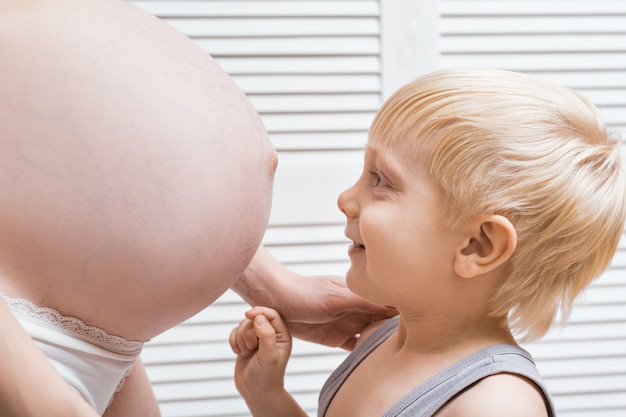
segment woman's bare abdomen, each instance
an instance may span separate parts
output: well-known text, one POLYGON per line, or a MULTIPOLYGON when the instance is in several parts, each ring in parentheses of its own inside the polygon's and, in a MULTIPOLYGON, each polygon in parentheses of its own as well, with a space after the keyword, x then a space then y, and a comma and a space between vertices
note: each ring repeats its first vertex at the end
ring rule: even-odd
POLYGON ((159 20, 119 0, 55 0, 32 2, 13 0, 4 5, 0 19, 0 99, 0 291, 48 307, 130 340, 147 340, 201 310, 223 293, 247 266, 261 240, 268 219, 276 157, 259 117, 240 90, 203 50, 159 20))

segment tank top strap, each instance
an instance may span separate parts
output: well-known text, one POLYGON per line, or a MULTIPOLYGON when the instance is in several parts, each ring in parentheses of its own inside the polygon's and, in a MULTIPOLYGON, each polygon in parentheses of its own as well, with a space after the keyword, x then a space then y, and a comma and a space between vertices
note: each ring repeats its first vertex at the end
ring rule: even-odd
POLYGON ((422 384, 416 387, 404 396, 381 417, 431 417, 454 397, 484 378, 501 373, 508 373, 522 376, 533 382, 541 390, 549 417, 555 417, 556 413, 549 393, 545 384, 536 367, 531 355, 525 349, 512 345, 502 344, 488 347, 459 361, 422 384))
MULTIPOLYGON (((533 382, 542 392, 549 417, 555 417, 556 413, 550 395, 544 382, 536 367, 532 357, 526 350, 514 345, 501 344, 488 347, 465 358, 452 365, 410 391, 384 413, 382 417, 431 417, 455 396, 484 378, 501 373, 509 373, 522 376, 533 382)), ((318 417, 323 417, 336 393, 355 368, 375 349, 397 330, 399 318, 397 316, 384 323, 359 345, 330 376, 321 390, 318 405, 318 417)))
POLYGON ((397 330, 399 317, 395 316, 382 324, 377 328, 361 343, 355 348, 329 377, 321 389, 318 404, 318 417, 324 416, 334 396, 347 378, 356 367, 377 347, 397 330))

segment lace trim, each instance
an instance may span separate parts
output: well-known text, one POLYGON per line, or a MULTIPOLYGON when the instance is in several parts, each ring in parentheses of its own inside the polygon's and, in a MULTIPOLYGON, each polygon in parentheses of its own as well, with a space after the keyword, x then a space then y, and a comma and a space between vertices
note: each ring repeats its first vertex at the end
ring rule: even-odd
POLYGON ((143 342, 137 341, 129 341, 119 336, 111 335, 104 330, 94 326, 88 325, 78 318, 62 316, 58 311, 51 308, 37 306, 28 300, 19 298, 13 299, 0 292, 0 296, 5 302, 10 310, 17 315, 27 316, 48 324, 61 328, 86 340, 95 344, 102 345, 109 347, 121 352, 130 353, 140 350, 143 346, 143 342))

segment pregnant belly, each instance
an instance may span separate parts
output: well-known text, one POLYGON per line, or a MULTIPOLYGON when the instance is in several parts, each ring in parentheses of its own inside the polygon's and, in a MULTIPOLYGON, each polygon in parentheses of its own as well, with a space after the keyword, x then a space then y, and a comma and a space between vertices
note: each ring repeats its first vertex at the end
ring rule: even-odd
POLYGON ((0 50, 0 224, 0 291, 50 307, 127 339, 147 340, 210 304, 240 275, 260 243, 269 215, 276 156, 259 117, 239 88, 203 50, 167 25, 124 2, 59 0, 39 2, 9 2, 7 13, 0 15, 0 42, 7 47, 0 50))

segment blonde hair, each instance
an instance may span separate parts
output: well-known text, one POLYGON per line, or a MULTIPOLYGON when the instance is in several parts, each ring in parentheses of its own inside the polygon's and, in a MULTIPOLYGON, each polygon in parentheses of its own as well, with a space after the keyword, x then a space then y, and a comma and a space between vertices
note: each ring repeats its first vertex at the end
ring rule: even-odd
POLYGON ((477 215, 498 214, 507 217, 517 230, 518 244, 509 264, 509 273, 490 302, 492 316, 508 318, 508 324, 524 341, 533 340, 545 335, 560 309, 563 321, 567 319, 576 296, 609 266, 618 244, 626 215, 626 182, 618 138, 610 138, 596 108, 585 98, 573 90, 522 74, 498 70, 445 70, 426 75, 400 89, 385 103, 372 124, 369 142, 389 148, 393 152, 408 152, 424 163, 435 182, 445 193, 444 217, 450 225, 459 224, 477 215))

